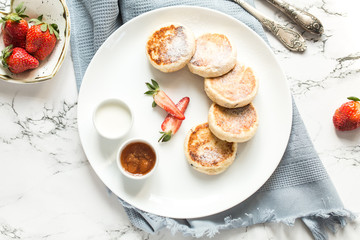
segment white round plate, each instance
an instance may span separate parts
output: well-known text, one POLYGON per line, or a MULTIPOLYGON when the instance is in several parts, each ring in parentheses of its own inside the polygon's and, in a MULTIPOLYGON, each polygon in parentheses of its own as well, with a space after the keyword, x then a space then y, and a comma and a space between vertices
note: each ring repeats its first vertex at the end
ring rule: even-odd
POLYGON ((163 216, 178 218, 192 218, 208 216, 228 209, 243 201, 261 187, 271 175, 280 161, 286 147, 291 129, 292 115, 291 97, 285 76, 270 48, 258 35, 236 19, 216 11, 204 8, 183 6, 158 9, 142 15, 126 23, 110 36, 97 52, 86 71, 79 94, 78 105, 78 121, 80 138, 88 160, 99 177, 110 190, 123 200, 142 210, 163 216), (191 127, 207 121, 208 110, 211 103, 203 89, 203 79, 189 72, 187 67, 175 73, 163 73, 153 68, 146 57, 145 46, 148 36, 157 26, 167 22, 179 22, 191 28, 196 36, 209 32, 225 34, 233 40, 238 50, 238 60, 252 67, 259 80, 259 91, 253 103, 257 109, 259 118, 259 127, 255 137, 246 143, 239 144, 236 159, 229 169, 220 175, 210 176, 197 172, 188 165, 184 155, 184 138, 191 127), (132 181, 123 177, 116 165, 116 150, 122 142, 133 137, 140 137, 151 141, 158 150, 160 160, 157 172, 144 182, 132 181), (127 136, 118 141, 103 140, 97 133, 92 123, 92 113, 100 101, 112 97, 123 98, 133 110, 134 118, 133 128, 127 136), (163 90, 176 102, 185 96, 190 97, 190 103, 185 114, 186 118, 178 132, 168 143, 158 143, 160 127, 167 113, 158 107, 152 108, 152 98, 143 94, 147 89, 145 82, 149 82, 151 78, 157 80, 163 90))

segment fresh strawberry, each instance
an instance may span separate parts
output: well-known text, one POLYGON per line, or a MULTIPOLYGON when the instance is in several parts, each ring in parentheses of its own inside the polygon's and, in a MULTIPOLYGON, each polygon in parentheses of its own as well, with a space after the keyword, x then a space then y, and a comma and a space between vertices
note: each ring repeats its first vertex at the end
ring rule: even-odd
POLYGON ((154 107, 157 105, 164 109, 167 112, 178 119, 182 120, 186 119, 183 113, 179 110, 171 99, 167 96, 165 92, 161 90, 158 84, 155 80, 151 80, 152 83, 146 83, 147 87, 148 87, 149 91, 145 92, 146 95, 150 95, 153 96, 154 101, 152 105, 154 107))
POLYGON ((1 18, 0 23, 3 23, 3 39, 5 46, 7 46, 11 45, 14 47, 18 47, 25 48, 26 44, 26 37, 29 27, 28 28, 28 23, 24 18, 29 17, 23 13, 25 12, 26 8, 27 7, 23 7, 23 3, 21 3, 15 8, 15 12, 9 14, 1 18))
POLYGON ((49 55, 50 55, 54 48, 59 37, 58 30, 58 26, 55 24, 48 24, 42 21, 42 15, 36 19, 32 19, 29 21, 36 25, 31 26, 27 33, 26 40, 26 50, 32 55, 40 61, 45 59, 49 55))
POLYGON ((333 123, 336 129, 342 131, 346 131, 355 129, 359 127, 360 127, 360 99, 355 97, 349 97, 347 98, 352 101, 350 101, 343 104, 337 109, 336 110, 333 117, 333 123))
MULTIPOLYGON (((160 132, 162 135, 158 141, 159 142, 166 142, 170 140, 172 136, 173 135, 177 132, 181 125, 183 121, 183 120, 178 119, 173 116, 172 115, 168 114, 163 122, 161 126, 162 132, 160 132)), ((183 97, 176 105, 176 107, 184 114, 186 110, 189 103, 190 99, 189 97, 183 97)))
POLYGON ((2 51, 2 53, 1 60, 4 67, 8 68, 11 72, 16 74, 19 73, 23 72, 27 70, 37 68, 39 65, 39 61, 35 58, 25 51, 25 49, 17 47, 13 49, 11 45, 7 47, 2 51))

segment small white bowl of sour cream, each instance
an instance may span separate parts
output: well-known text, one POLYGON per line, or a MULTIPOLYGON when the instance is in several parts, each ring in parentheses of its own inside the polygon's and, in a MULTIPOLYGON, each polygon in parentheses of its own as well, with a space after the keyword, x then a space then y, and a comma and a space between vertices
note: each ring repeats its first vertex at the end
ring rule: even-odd
POLYGON ((120 138, 124 136, 128 133, 131 128, 133 124, 133 115, 131 110, 129 106, 123 100, 116 98, 111 98, 102 101, 98 104, 93 113, 93 124, 99 135, 107 139, 115 140, 120 138))

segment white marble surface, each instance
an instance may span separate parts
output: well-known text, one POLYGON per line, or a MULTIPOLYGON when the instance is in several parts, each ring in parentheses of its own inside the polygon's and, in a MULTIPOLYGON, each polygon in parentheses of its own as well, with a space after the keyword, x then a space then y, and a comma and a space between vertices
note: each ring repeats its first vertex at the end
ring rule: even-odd
MULTIPOLYGON (((185 238, 177 233, 174 237, 166 228, 153 236, 136 229, 130 224, 124 211, 114 196, 108 194, 106 189, 89 164, 82 150, 77 131, 77 93, 70 53, 61 70, 53 80, 38 84, 18 85, 0 81, 0 239, 147 239, 151 240, 170 239, 180 240, 185 238)), ((318 16, 325 26, 325 33, 319 38, 307 33, 302 33, 308 44, 308 50, 303 54, 295 54, 288 51, 269 34, 269 41, 288 78, 293 95, 311 138, 320 157, 331 177, 346 208, 354 212, 360 212, 360 129, 341 133, 335 131, 332 124, 332 115, 336 108, 345 101, 347 96, 354 95, 360 97, 360 33, 358 25, 360 21, 360 4, 355 0, 308 0, 302 1, 288 0, 318 16)), ((216 235, 213 239, 237 240, 242 239, 312 239, 310 234, 299 220, 293 227, 275 223, 258 225, 249 228, 228 230, 216 235)), ((329 239, 359 239, 360 233, 360 219, 340 230, 336 235, 329 234, 329 239)), ((257 0, 257 8, 269 16, 291 27, 295 27, 288 19, 268 4, 257 0)))

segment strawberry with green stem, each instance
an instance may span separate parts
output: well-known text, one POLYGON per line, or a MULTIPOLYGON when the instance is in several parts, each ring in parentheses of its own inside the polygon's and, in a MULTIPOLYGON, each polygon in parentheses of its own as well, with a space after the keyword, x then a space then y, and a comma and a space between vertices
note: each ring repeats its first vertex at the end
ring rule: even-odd
POLYGON ((8 68, 11 72, 16 74, 19 73, 23 72, 27 70, 37 68, 39 65, 39 61, 28 53, 22 48, 17 47, 12 49, 11 45, 7 47, 2 51, 2 55, 0 58, 4 67, 8 68))
POLYGON ((179 110, 171 99, 167 96, 165 92, 160 89, 159 85, 155 80, 151 79, 151 83, 146 83, 147 87, 148 87, 149 91, 145 92, 146 95, 148 95, 152 96, 154 101, 153 102, 152 106, 154 107, 158 105, 158 106, 162 108, 167 112, 178 119, 182 120, 186 119, 183 113, 179 110))
POLYGON ((59 37, 59 32, 57 24, 53 23, 54 24, 49 24, 42 21, 43 14, 36 19, 32 19, 28 22, 34 23, 34 25, 30 27, 27 33, 26 40, 26 50, 32 55, 39 60, 43 60, 50 55, 54 48, 59 37))
POLYGON ((359 127, 360 127, 360 99, 356 97, 348 97, 348 100, 352 100, 343 104, 337 109, 336 110, 333 116, 333 123, 336 129, 340 131, 347 131, 355 129, 359 127))
MULTIPOLYGON (((163 122, 161 126, 162 131, 160 132, 162 135, 158 141, 159 142, 166 142, 170 140, 173 135, 177 132, 181 125, 182 123, 184 121, 176 118, 170 114, 168 114, 163 122)), ((183 97, 176 105, 176 107, 184 114, 186 110, 189 103, 190 99, 189 97, 183 97)))
POLYGON ((21 3, 15 8, 15 12, 10 13, 0 19, 0 23, 2 23, 3 33, 3 39, 5 46, 9 46, 25 48, 26 46, 26 36, 29 28, 28 26, 28 22, 23 18, 27 18, 28 16, 24 14, 26 7, 23 7, 23 3, 21 3))

